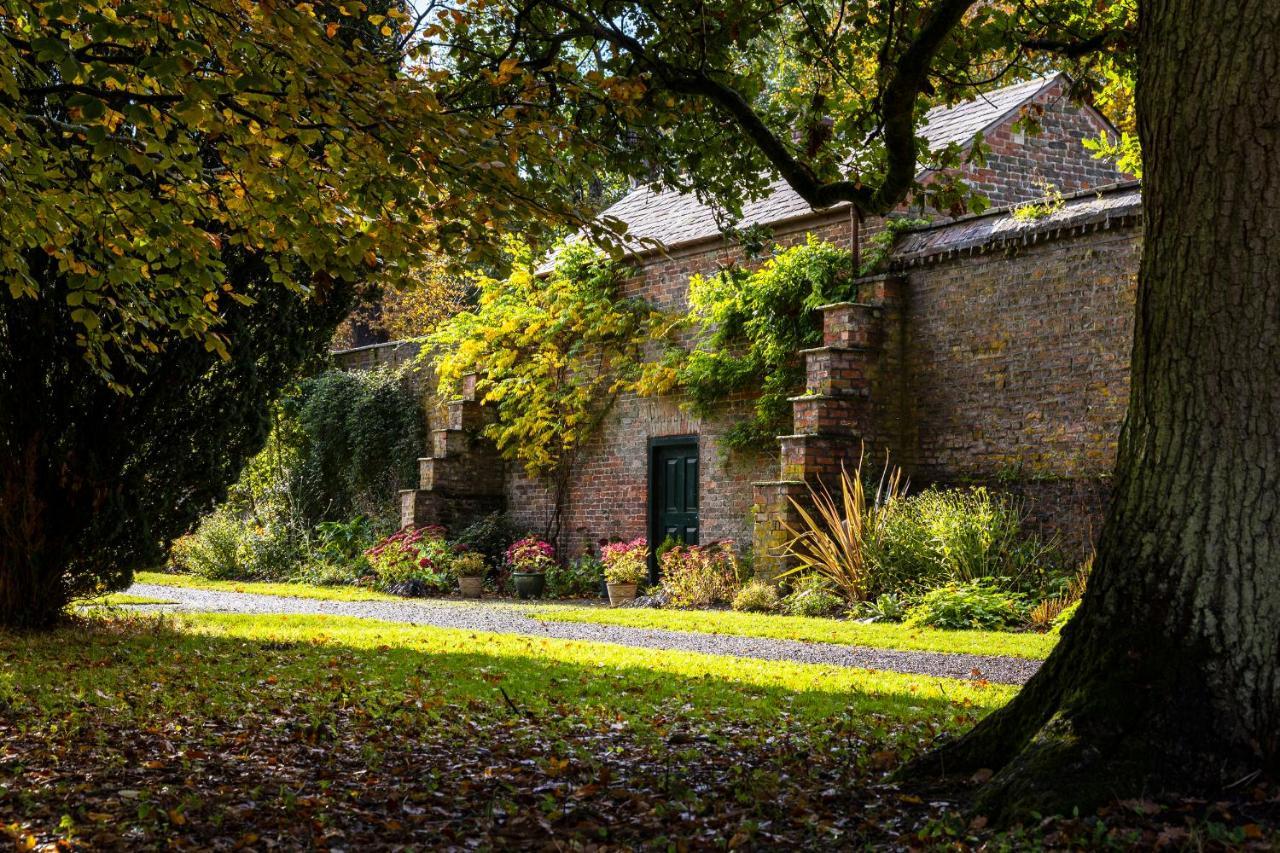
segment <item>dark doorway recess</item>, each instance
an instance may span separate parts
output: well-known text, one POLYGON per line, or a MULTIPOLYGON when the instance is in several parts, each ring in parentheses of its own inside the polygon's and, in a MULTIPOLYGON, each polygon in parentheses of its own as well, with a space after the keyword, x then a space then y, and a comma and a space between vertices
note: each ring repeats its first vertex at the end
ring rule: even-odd
POLYGON ((649 439, 649 539, 651 551, 650 568, 651 581, 657 581, 657 561, 653 555, 657 548, 669 538, 684 544, 699 544, 699 465, 697 436, 677 436, 649 439))

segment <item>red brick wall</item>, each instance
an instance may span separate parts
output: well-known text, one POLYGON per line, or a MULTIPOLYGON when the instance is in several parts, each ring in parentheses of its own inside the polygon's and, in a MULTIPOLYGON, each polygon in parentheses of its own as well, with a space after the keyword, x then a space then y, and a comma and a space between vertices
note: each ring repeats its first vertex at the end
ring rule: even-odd
POLYGON ((1081 144, 1080 139, 1095 136, 1106 126, 1091 109, 1072 103, 1067 96, 1065 82, 1059 81, 1030 102, 1026 111, 1038 120, 1040 133, 1016 135, 1012 125, 1019 116, 1015 114, 985 136, 989 152, 984 166, 970 166, 963 170, 970 184, 983 192, 995 208, 1042 197, 1046 181, 1064 194, 1132 179, 1104 161, 1093 159, 1081 144))
MULTIPOLYGON (((991 339, 990 325, 1007 312, 1020 318, 1018 345, 1009 344, 1027 371, 1037 370, 1029 360, 1044 354, 1026 346, 1023 338, 1047 327, 1037 316, 1051 318, 1059 354, 1041 374, 1048 380, 1073 367, 1084 352, 1119 350, 1126 365, 1128 348, 1117 340, 1113 323, 1119 291, 1085 286, 1059 309, 1048 304, 1059 298, 1057 277, 1042 294, 1037 288, 994 287, 992 297, 966 301, 965 273, 949 274, 945 265, 922 273, 921 302, 911 301, 909 310, 927 317, 910 332, 927 338, 910 366, 927 384, 913 391, 897 381, 880 417, 887 442, 933 477, 983 475, 1025 452, 1039 464, 1043 456, 1097 454, 1090 472, 1104 469, 1101 459, 1108 458, 1115 408, 1097 412, 1086 429, 1063 415, 1084 404, 1076 392, 1061 390, 1056 403, 1042 408, 1044 434, 1057 440, 1050 450, 1039 450, 1040 432, 1025 429, 1031 408, 1026 398, 1052 389, 1031 385, 1009 389, 1016 397, 990 406, 985 414, 964 408, 981 400, 957 401, 954 388, 972 388, 993 394, 990 355, 975 342, 991 339), (1097 328, 1070 312, 1091 306, 1109 318, 1097 328), (970 419, 986 425, 988 438, 965 438, 970 419), (930 395, 940 395, 940 409, 930 409, 930 395), (942 358, 936 367, 923 362, 934 353, 942 358), (898 444, 918 440, 918 447, 898 444)), ((732 405, 722 415, 703 422, 682 409, 677 399, 624 398, 616 402, 595 441, 583 448, 575 468, 560 546, 577 554, 602 538, 643 536, 646 527, 647 449, 650 437, 699 435, 701 478, 700 518, 703 541, 727 538, 750 544, 752 482, 779 478, 777 453, 753 458, 725 458, 717 439, 735 419, 732 405)), ((1041 198, 1045 179, 1064 192, 1116 182, 1126 177, 1090 157, 1078 141, 1100 129, 1096 116, 1069 103, 1057 85, 1040 96, 1042 134, 1015 141, 1010 127, 1015 115, 986 137, 993 150, 986 167, 971 172, 971 179, 999 205, 1041 198)), ((641 295, 665 310, 686 308, 689 278, 744 260, 738 248, 714 240, 643 258, 641 272, 627 284, 627 295, 641 295)), ((508 475, 507 495, 510 514, 518 525, 540 532, 552 511, 547 488, 517 472, 508 475)), ((847 247, 851 234, 848 212, 835 212, 774 226, 774 241, 784 246, 802 242, 808 232, 847 247)), ((1032 254, 1004 275, 1036 284, 1052 270, 1036 270, 1032 254)), ((1118 393, 1112 364, 1082 382, 1086 388, 1118 393)), ((1074 268, 1077 280, 1091 262, 1077 257, 1074 268)), ((878 230, 878 221, 863 223, 862 238, 878 230)), ((980 258, 972 269, 984 270, 997 260, 980 258)))
POLYGON ((1141 247, 1140 228, 1130 226, 955 259, 909 271, 906 340, 908 411, 903 421, 902 458, 916 482, 986 482, 1017 487, 1046 526, 1061 530, 1079 550, 1082 532, 1095 531, 1127 402, 1136 278, 1141 247))

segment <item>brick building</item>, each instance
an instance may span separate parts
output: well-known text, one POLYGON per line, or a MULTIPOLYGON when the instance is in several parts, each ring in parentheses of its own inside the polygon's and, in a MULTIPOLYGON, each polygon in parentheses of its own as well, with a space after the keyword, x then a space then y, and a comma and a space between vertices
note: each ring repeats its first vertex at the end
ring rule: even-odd
MULTIPOLYGON (((691 538, 753 543, 765 571, 791 496, 803 493, 805 482, 831 478, 862 445, 887 449, 915 484, 986 482, 1023 495, 1038 522, 1061 533, 1067 546, 1083 551, 1096 527, 1126 403, 1135 278, 1141 241, 1139 190, 1108 164, 1092 159, 1080 141, 1108 126, 1098 112, 1067 99, 1067 79, 1058 75, 1005 87, 967 103, 930 111, 922 134, 935 146, 983 136, 991 151, 984 164, 965 167, 965 178, 988 195, 994 210, 912 231, 898 238, 886 274, 861 281, 857 302, 823 308, 824 345, 804 353, 809 392, 795 400, 795 427, 775 451, 754 456, 722 452, 717 440, 750 401, 729 402, 715 418, 694 418, 676 398, 620 398, 575 467, 560 546, 575 554, 610 536, 656 538, 678 529, 691 538), (1037 219, 1013 216, 1010 207, 1043 197, 1047 183, 1065 195, 1062 207, 1037 219), (1027 111, 1038 117, 1039 134, 1018 134, 1013 123, 1027 111)), ((475 432, 484 415, 477 401, 454 400, 435 418, 431 456, 423 459, 421 488, 401 494, 405 523, 454 522, 501 505, 521 524, 539 530, 551 508, 549 489, 502 464, 475 432)), ((684 308, 690 276, 745 261, 739 248, 724 238, 712 212, 691 196, 640 188, 606 211, 629 225, 634 244, 637 273, 626 289, 666 309, 684 308)), ((780 182, 768 198, 746 206, 741 224, 767 226, 777 244, 793 245, 811 234, 848 247, 855 233, 847 206, 816 212, 780 182)), ((349 364, 372 357, 362 349, 340 357, 349 364)), ((861 237, 877 229, 878 222, 863 222, 861 237)))

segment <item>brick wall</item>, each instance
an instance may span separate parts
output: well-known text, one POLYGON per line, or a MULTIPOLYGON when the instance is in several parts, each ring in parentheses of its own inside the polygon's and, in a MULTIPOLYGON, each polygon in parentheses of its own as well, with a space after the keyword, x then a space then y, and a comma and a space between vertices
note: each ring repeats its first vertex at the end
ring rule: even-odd
POLYGON ((1096 532, 1127 401, 1136 276, 1141 248, 1140 229, 1133 224, 974 255, 956 257, 910 270, 905 344, 908 409, 903 421, 902 458, 916 483, 985 482, 1020 493, 1043 526, 1061 531, 1075 550, 1083 550, 1088 532, 1096 532))
MULTIPOLYGON (((926 263, 908 271, 904 299, 884 317, 892 338, 872 379, 874 410, 866 428, 872 441, 889 446, 917 483, 995 480, 1025 496, 1040 520, 1073 532, 1094 528, 1127 389, 1128 337, 1139 239, 1132 231, 1091 233, 1010 251, 926 263)), ((572 554, 594 547, 601 538, 643 536, 647 523, 648 443, 652 437, 697 435, 701 474, 700 518, 703 540, 734 539, 745 547, 752 540, 752 482, 779 478, 779 453, 726 456, 717 441, 750 400, 731 401, 718 416, 703 421, 686 412, 678 398, 646 399, 623 397, 615 403, 596 438, 580 451, 574 470, 560 545, 572 554)), ((1011 127, 1015 114, 986 135, 992 150, 986 166, 968 168, 969 179, 1000 205, 1040 198, 1046 180, 1064 192, 1113 183, 1125 177, 1090 157, 1078 141, 1100 129, 1096 115, 1069 103, 1059 85, 1039 95, 1041 134, 1017 138, 1011 127)), ((646 256, 624 290, 666 309, 685 309, 690 277, 749 262, 737 247, 713 239, 646 256)), ((504 491, 510 515, 519 526, 541 532, 552 510, 548 488, 509 465, 504 491)), ((837 211, 773 225, 773 242, 786 246, 802 242, 809 233, 848 247, 852 233, 848 211, 837 211)), ((336 354, 338 365, 354 369, 404 361, 411 353, 392 344, 336 354)), ((423 387, 432 427, 437 426, 439 402, 423 387)), ((882 226, 870 220, 859 229, 864 240, 882 226)))
MULTIPOLYGON (((1043 407, 1041 426, 1058 440, 1047 451, 1033 449, 1041 434, 1023 427, 995 426, 1030 413, 1026 398, 1043 390, 1026 384, 1019 392, 1024 396, 991 410, 990 439, 962 442, 957 436, 972 413, 951 407, 948 371, 972 376, 957 385, 990 393, 989 356, 973 341, 991 339, 987 319, 1002 314, 1006 289, 966 304, 961 270, 952 277, 940 267, 925 274, 919 305, 909 299, 910 311, 961 314, 936 317, 915 327, 911 334, 937 335, 939 342, 916 350, 911 368, 934 354, 945 356, 945 368, 919 367, 926 388, 908 389, 902 363, 906 357, 895 341, 875 379, 877 404, 873 440, 927 468, 929 477, 978 475, 992 467, 981 454, 1002 454, 1002 465, 1024 452, 1038 464, 1044 455, 1095 453, 1097 467, 1110 450, 1098 436, 1112 427, 1113 408, 1097 412, 1088 431, 1059 415, 1082 404, 1071 394, 1062 393, 1057 405, 1043 407), (917 451, 906 442, 942 431, 917 451), (932 393, 940 395, 944 405, 935 412, 927 403, 932 393)), ((575 467, 567 513, 562 522, 562 546, 574 554, 595 545, 601 537, 644 535, 647 522, 647 451, 649 438, 680 435, 699 436, 701 483, 700 519, 703 541, 726 538, 749 544, 752 530, 752 482, 778 479, 778 455, 726 458, 717 441, 736 416, 732 405, 721 415, 703 422, 683 410, 678 399, 640 399, 625 397, 616 403, 595 441, 583 449, 575 467)), ((1036 101, 1042 134, 1015 139, 1012 116, 986 136, 992 151, 986 166, 970 170, 970 178, 999 205, 1041 198, 1045 179, 1065 191, 1113 183, 1125 177, 1088 155, 1078 141, 1101 128, 1097 116, 1068 102, 1060 84, 1043 92, 1036 101)), ((686 309, 689 278, 736 263, 749 263, 738 248, 717 240, 644 257, 639 275, 627 282, 626 295, 639 295, 666 309, 686 309)), ((1081 302, 1064 303, 1060 316, 1041 304, 1059 296, 1030 289, 1013 296, 1026 303, 1021 316, 1048 310, 1058 335, 1051 345, 1063 348, 1045 376, 1071 367, 1081 349, 1119 347, 1119 361, 1127 364, 1128 348, 1116 339, 1109 321, 1101 322, 1103 338, 1092 337, 1088 323, 1067 316, 1081 302), (1067 341, 1073 331, 1083 337, 1067 341)), ((507 479, 508 510, 519 525, 541 531, 552 509, 547 488, 516 472, 507 479)), ((809 233, 841 245, 850 246, 852 231, 847 210, 774 225, 774 242, 786 246, 802 242, 809 233)), ((1097 394, 1114 386, 1114 369, 1083 380, 1097 394)), ((1011 342, 1009 353, 1019 352, 1027 371, 1036 353, 1011 342)), ((1117 295, 1106 288, 1092 291, 1095 307, 1117 295)), ((867 221, 860 228, 863 240, 881 227, 879 221, 867 221)), ((1045 322, 1030 321, 1020 332, 1047 331, 1045 322)), ((1076 259, 1076 279, 1088 259, 1076 259)), ((896 313, 887 322, 904 323, 896 313)))
POLYGON ((1065 81, 1060 80, 1029 102, 1024 111, 1037 120, 1040 132, 1034 134, 1015 131, 1014 124, 1019 115, 1014 115, 986 134, 985 140, 989 150, 984 166, 969 165, 963 170, 967 181, 985 194, 995 208, 1042 197, 1046 181, 1064 194, 1132 179, 1105 162, 1093 159, 1081 144, 1080 139, 1096 136, 1106 125, 1094 111, 1069 101, 1065 81))

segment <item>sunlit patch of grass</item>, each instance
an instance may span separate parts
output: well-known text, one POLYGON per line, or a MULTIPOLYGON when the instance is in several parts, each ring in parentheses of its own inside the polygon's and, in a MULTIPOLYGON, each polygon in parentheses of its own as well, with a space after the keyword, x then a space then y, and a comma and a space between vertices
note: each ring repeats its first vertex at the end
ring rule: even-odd
POLYGON ((720 715, 766 723, 782 712, 815 721, 838 714, 905 720, 966 716, 1000 706, 1016 691, 1013 687, 861 669, 632 648, 609 644, 443 629, 331 616, 186 614, 161 618, 136 616, 121 620, 88 620, 93 630, 69 629, 38 637, 0 636, 1 676, 9 689, 26 695, 45 714, 98 712, 135 714, 141 721, 181 709, 234 715, 247 706, 324 705, 336 684, 349 699, 375 707, 418 699, 427 708, 475 705, 501 709, 509 698, 519 707, 540 714, 568 714, 600 720, 646 720, 660 709, 696 720, 720 715))
POLYGON ((170 599, 124 593, 111 593, 106 595, 80 601, 77 605, 90 607, 103 606, 152 605, 163 605, 176 603, 170 599))
POLYGON ((332 616, 91 612, 49 634, 0 634, 0 745, 12 759, 0 766, 0 810, 40 844, 75 836, 85 845, 164 847, 167 838, 201 850, 219 839, 261 835, 287 847, 292 833, 314 826, 317 843, 335 822, 354 838, 398 839, 412 847, 430 846, 442 814, 458 838, 488 836, 490 849, 529 847, 528 833, 568 833, 583 843, 603 836, 582 822, 588 814, 605 815, 617 844, 631 848, 666 831, 726 840, 742 828, 744 802, 756 820, 782 827, 805 849, 843 837, 817 810, 845 814, 851 793, 928 744, 939 732, 962 730, 1013 695, 1013 687, 838 667, 631 648, 599 643, 444 629, 332 616))
POLYGON ((366 589, 349 586, 321 587, 307 584, 239 581, 215 581, 196 576, 155 572, 137 572, 134 579, 136 583, 227 592, 238 592, 287 597, 341 601, 406 601, 405 598, 366 589))
POLYGON ((215 636, 344 647, 373 654, 360 660, 362 683, 374 685, 399 683, 426 658, 431 660, 432 676, 441 680, 440 688, 464 697, 501 701, 494 683, 504 683, 509 694, 539 706, 549 701, 617 710, 636 710, 666 698, 682 698, 699 705, 771 714, 771 709, 755 707, 750 700, 771 691, 794 695, 794 704, 822 716, 844 710, 871 713, 910 713, 911 704, 942 702, 966 707, 993 708, 1007 700, 1017 688, 976 685, 972 682, 844 667, 736 658, 670 650, 656 651, 603 643, 409 626, 361 619, 306 616, 244 616, 221 614, 203 614, 182 619, 185 630, 215 636))
POLYGON ((945 631, 888 623, 863 623, 847 620, 746 613, 730 611, 666 610, 647 608, 548 608, 531 611, 529 615, 544 621, 577 622, 704 633, 785 639, 890 649, 1045 659, 1057 641, 1056 635, 986 631, 945 631))

